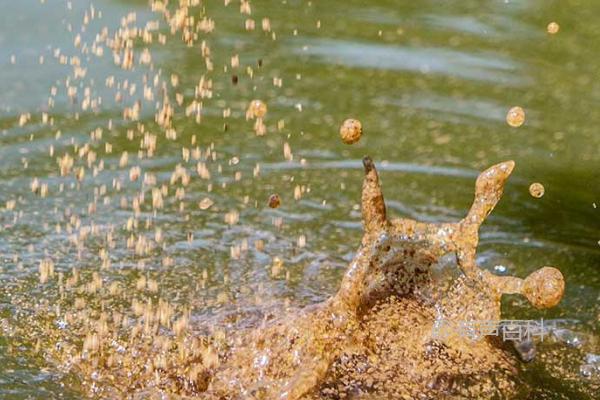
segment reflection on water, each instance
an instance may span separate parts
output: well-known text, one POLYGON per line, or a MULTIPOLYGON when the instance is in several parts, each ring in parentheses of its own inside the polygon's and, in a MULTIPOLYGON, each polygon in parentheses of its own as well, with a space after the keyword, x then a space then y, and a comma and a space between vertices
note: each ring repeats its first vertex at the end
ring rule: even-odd
POLYGON ((450 16, 426 15, 424 17, 425 21, 433 26, 460 32, 468 33, 481 36, 496 36, 499 34, 498 30, 494 27, 479 20, 475 17, 471 16, 450 16))
POLYGON ((527 76, 520 73, 514 73, 520 68, 516 63, 498 54, 489 53, 480 55, 443 48, 417 48, 390 46, 335 40, 320 39, 303 42, 308 47, 301 52, 316 56, 328 62, 351 67, 417 72, 423 74, 437 74, 481 81, 494 82, 509 86, 523 86, 531 83, 527 76))
MULTIPOLYGON (((477 176, 477 171, 459 168, 436 166, 419 165, 407 163, 389 162, 385 161, 381 163, 381 171, 406 172, 420 174, 442 176, 448 176, 470 178, 477 176)), ((362 169, 362 163, 358 160, 345 160, 341 161, 317 162, 303 165, 299 163, 288 162, 284 163, 275 163, 263 164, 263 168, 268 171, 303 169, 303 170, 310 169, 322 170, 337 169, 362 169)))
MULTIPOLYGON (((396 105, 400 107, 417 109, 421 112, 429 112, 428 114, 438 119, 442 119, 449 122, 460 123, 465 116, 479 119, 490 120, 498 122, 502 121, 506 119, 506 111, 503 105, 498 103, 483 99, 467 99, 444 97, 434 94, 416 93, 412 95, 404 95, 400 99, 386 98, 378 99, 373 103, 396 105), (447 115, 447 119, 443 118, 447 115)), ((470 120, 469 123, 476 123, 476 120, 470 120)))
MULTIPOLYGON (((146 2, 95 0, 96 17, 82 30, 82 21, 92 1, 25 0, 8 2, 0 18, 0 262, 2 323, 33 320, 33 306, 60 296, 39 283, 40 260, 52 259, 57 274, 70 277, 76 267, 87 285, 96 271, 107 283, 120 282, 136 296, 137 285, 152 289, 157 281, 161 297, 178 306, 189 306, 191 322, 254 324, 272 307, 313 304, 333 294, 360 238, 358 200, 362 172, 359 160, 367 153, 377 157, 391 214, 427 221, 455 220, 471 201, 472 179, 480 168, 504 159, 515 159, 517 167, 504 200, 481 233, 481 263, 489 270, 524 277, 541 265, 558 265, 568 281, 565 299, 556 309, 536 313, 512 297, 504 303, 506 315, 531 319, 565 317, 583 321, 575 330, 589 338, 585 348, 568 350, 559 343, 547 345, 547 359, 524 367, 527 382, 543 383, 539 395, 575 398, 589 381, 578 372, 587 352, 597 353, 600 245, 598 173, 600 148, 597 72, 597 5, 565 2, 548 8, 541 2, 493 2, 483 11, 480 2, 411 5, 377 1, 366 8, 362 1, 286 2, 257 1, 250 16, 239 13, 239 4, 207 4, 207 13, 215 22, 215 30, 187 48, 164 22, 159 31, 167 36, 166 44, 136 42, 136 52, 146 46, 152 51, 153 67, 138 65, 130 72, 116 66, 109 48, 101 58, 73 46, 77 33, 89 44, 105 25, 114 33, 130 11, 135 11, 137 27, 162 16, 150 12, 146 2), (162 81, 173 93, 175 139, 170 141, 153 117, 162 106, 162 81), (265 137, 257 137, 244 115, 248 103, 256 97, 268 103, 265 137), (339 123, 350 116, 363 121, 364 137, 354 146, 343 145, 338 138, 339 123), (185 109, 210 76, 213 96, 204 98, 201 124, 185 116, 185 109), (517 130, 505 124, 506 111, 517 104, 526 110, 527 122, 517 130), (70 175, 61 176, 57 159, 68 152, 75 159, 70 175), (123 107, 133 107, 141 101, 140 121, 123 121, 123 107), (87 72, 84 78, 74 79, 70 57, 77 55, 87 72), (547 191, 542 199, 532 199, 527 190, 531 182, 541 182, 547 191), (209 45, 214 68, 209 74, 201 48, 202 39, 209 45), (282 197, 280 209, 269 210, 266 199, 274 192, 282 197), (102 103, 82 111, 86 90, 102 103), (34 178, 49 188, 45 197, 31 191, 34 178), (546 35, 546 25, 556 20, 562 28, 556 35, 546 35), (211 179, 201 178, 197 162, 204 162, 211 179), (30 112, 32 120, 20 127, 20 114, 30 112), (178 164, 188 171, 190 182, 184 185, 178 164), (153 87, 153 100, 144 98, 144 85, 153 87), (255 19, 255 31, 245 31, 247 18, 255 19), (137 181, 130 179, 133 166, 142 169, 137 181), (270 19, 271 33, 261 29, 264 17, 270 19), (213 204, 205 210, 197 205, 207 197, 213 204), (231 68, 233 55, 239 55, 240 68, 231 68), (77 95, 70 99, 66 86, 77 87, 77 95), (285 273, 277 274, 276 258, 282 261, 285 273), (146 143, 158 142, 151 158, 146 143), (179 75, 178 87, 171 83, 171 74, 179 75), (125 150, 129 155, 128 164, 120 163, 125 150), (152 190, 168 185, 166 195, 152 190), (99 127, 103 137, 90 140, 99 127), (176 94, 184 96, 184 105, 178 105, 176 94), (115 76, 114 86, 106 84, 109 76, 115 76), (221 117, 228 107, 232 117, 221 117)), ((17 343, 0 338, 0 397, 81 397, 73 378, 49 367, 53 362, 31 354, 35 343, 17 343)))

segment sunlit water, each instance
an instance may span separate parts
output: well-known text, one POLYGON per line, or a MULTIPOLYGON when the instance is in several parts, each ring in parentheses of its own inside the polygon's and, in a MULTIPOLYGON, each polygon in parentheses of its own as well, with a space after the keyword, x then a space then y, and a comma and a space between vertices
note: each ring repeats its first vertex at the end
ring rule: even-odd
MULTIPOLYGON (((586 398, 578 389, 590 383, 579 371, 587 353, 600 353, 596 343, 600 318, 600 174, 600 147, 597 70, 600 5, 534 2, 423 2, 413 3, 342 1, 259 1, 252 4, 252 16, 239 14, 239 2, 206 4, 207 14, 216 21, 213 33, 201 33, 194 47, 187 47, 143 1, 94 1, 96 16, 81 33, 82 22, 91 2, 48 0, 3 1, 0 22, 0 257, 2 318, 12 323, 35 302, 54 299, 56 289, 40 283, 39 263, 50 258, 58 271, 100 272, 106 283, 117 280, 134 288, 142 276, 158 282, 160 297, 189 309, 197 327, 239 312, 250 315, 267 306, 313 304, 333 294, 361 236, 358 207, 362 156, 370 153, 380 165, 390 213, 426 221, 461 219, 471 201, 473 179, 481 168, 506 159, 515 159, 517 167, 498 209, 483 227, 479 262, 486 268, 523 277, 543 264, 560 267, 568 285, 562 304, 546 312, 533 311, 518 296, 505 301, 506 316, 518 318, 566 318, 581 321, 573 329, 586 344, 575 351, 567 343, 548 343, 548 353, 565 353, 563 364, 548 366, 542 357, 525 367, 527 379, 543 387, 546 398, 586 398), (105 25, 112 35, 129 12, 136 12, 136 26, 159 20, 167 43, 138 44, 152 51, 152 67, 138 64, 129 72, 115 65, 108 47, 101 58, 73 46, 77 34, 89 45, 105 25), (155 102, 162 102, 161 85, 154 87, 154 101, 143 100, 144 78, 151 87, 158 71, 173 97, 175 140, 169 140, 154 120, 155 102), (212 97, 203 99, 202 121, 198 125, 175 100, 180 92, 188 105, 203 74, 212 81, 212 97), (142 99, 140 121, 158 140, 153 156, 137 157, 143 135, 132 121, 123 121, 123 107, 130 107, 142 99), (341 122, 348 117, 360 118, 365 132, 359 144, 344 146, 337 133, 341 122), (245 120, 247 104, 257 97, 268 105, 265 136, 255 136, 254 121, 245 120), (526 124, 512 129, 505 121, 507 111, 516 104, 526 110, 526 124), (61 55, 79 55, 86 77, 73 79, 73 66, 60 64, 61 55), (152 187, 170 186, 161 208, 153 210, 152 187), (64 177, 56 160, 68 152, 76 161, 71 172, 64 177), (86 86, 102 104, 82 111, 86 86), (214 71, 208 72, 201 50, 202 39, 209 44, 214 71), (189 184, 171 181, 178 164, 190 175, 189 184), (527 192, 532 182, 542 182, 546 193, 538 200, 527 192), (146 197, 134 224, 132 202, 143 191, 146 197), (118 82, 136 83, 136 91, 121 88, 122 102, 115 102, 118 82), (31 191, 34 178, 49 188, 45 198, 31 191), (272 192, 281 195, 281 207, 271 210, 266 203, 272 192), (198 162, 205 162, 212 178, 203 180, 196 171, 198 162), (545 26, 553 20, 560 24, 560 32, 549 36, 545 26), (70 100, 65 87, 66 76, 78 94, 70 100), (274 258, 283 260, 283 273, 273 274, 274 258), (97 159, 79 150, 89 141, 97 159), (254 31, 244 29, 247 17, 257 21, 254 31), (137 165, 142 173, 133 183, 129 176, 137 165), (89 134, 101 127, 103 136, 92 141, 89 134), (268 16, 271 32, 265 32, 260 21, 268 16), (19 124, 23 113, 31 113, 31 122, 19 124), (207 197, 214 203, 207 209, 198 205, 207 197), (75 173, 84 166, 86 176, 79 182, 75 173), (239 55, 239 68, 230 66, 233 55, 239 55), (176 88, 170 83, 172 73, 180 78, 176 88), (115 87, 107 87, 108 76, 115 76, 115 87), (128 152, 128 164, 120 162, 124 151, 128 152), (46 112, 54 124, 42 120, 46 112), (198 161, 192 150, 201 149, 198 161), (228 107, 232 116, 222 118, 228 107)), ((74 384, 31 348, 0 337, 0 398, 81 397, 74 384)))

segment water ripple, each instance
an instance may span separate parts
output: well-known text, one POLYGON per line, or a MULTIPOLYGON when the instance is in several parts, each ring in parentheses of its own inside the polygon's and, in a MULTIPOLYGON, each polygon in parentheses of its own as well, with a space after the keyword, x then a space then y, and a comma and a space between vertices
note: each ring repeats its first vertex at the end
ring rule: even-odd
POLYGON ((327 63, 336 64, 343 64, 349 67, 381 69, 395 71, 408 71, 428 74, 429 73, 457 77, 470 80, 483 81, 495 84, 499 83, 511 86, 521 86, 532 82, 523 75, 521 65, 506 57, 495 53, 485 52, 474 53, 435 47, 420 47, 396 46, 330 39, 314 39, 302 42, 304 50, 298 47, 297 52, 314 56, 327 63))

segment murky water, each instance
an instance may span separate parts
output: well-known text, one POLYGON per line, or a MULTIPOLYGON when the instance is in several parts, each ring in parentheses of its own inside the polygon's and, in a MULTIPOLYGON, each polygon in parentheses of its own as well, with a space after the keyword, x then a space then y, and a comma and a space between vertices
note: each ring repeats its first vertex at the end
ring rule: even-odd
MULTIPOLYGON (((587 354, 600 354, 597 342, 600 317, 600 147, 597 70, 600 4, 488 1, 437 2, 345 1, 252 1, 250 15, 240 13, 240 3, 207 2, 205 13, 216 23, 212 33, 199 32, 194 47, 188 47, 144 1, 75 1, 3 0, 0 23, 0 255, 2 319, 10 326, 35 314, 33 304, 56 302, 59 272, 68 280, 75 267, 88 281, 96 271, 106 286, 115 281, 142 294, 161 298, 189 313, 192 327, 255 324, 261 310, 317 303, 334 293, 361 237, 359 205, 363 155, 370 154, 378 162, 390 213, 430 222, 460 219, 471 202, 473 180, 479 170, 504 159, 514 159, 517 166, 501 203, 480 232, 479 263, 490 270, 523 277, 545 264, 559 267, 568 283, 563 301, 550 311, 533 311, 520 296, 505 299, 504 315, 516 318, 564 318, 580 320, 573 332, 586 343, 576 350, 562 341, 546 344, 547 355, 524 367, 526 380, 543 388, 542 398, 586 398, 591 379, 579 372, 587 354), (127 26, 145 27, 150 21, 161 21, 151 44, 137 38, 133 71, 116 66, 108 46, 101 57, 91 45, 106 25, 111 37, 131 11, 127 26), (339 125, 348 117, 360 119, 364 132, 360 142, 349 147, 338 138, 339 125), (162 82, 166 83, 174 113, 171 134, 155 122, 155 112, 163 106, 162 82), (266 102, 265 135, 255 135, 255 120, 246 120, 246 108, 254 98, 266 102), (525 109, 525 124, 515 129, 506 123, 506 112, 515 105, 525 109), (51 260, 56 274, 48 283, 40 283, 40 261, 51 260), (141 100, 140 121, 125 121, 123 111, 141 100), (186 118, 186 108, 196 96, 202 103, 201 121, 197 123, 194 106, 186 118), (546 193, 539 200, 528 193, 531 183, 542 183, 546 193), (139 65, 140 55, 145 46, 152 52, 151 64, 139 65), (214 70, 208 72, 201 41, 208 45, 214 70), (280 194, 281 206, 271 209, 267 203, 271 194, 280 194), (548 34, 545 26, 553 20, 561 26, 558 34, 548 34), (248 18, 255 20, 255 30, 246 30, 248 18), (66 153, 73 157, 73 167, 63 158, 66 153), (145 98, 144 87, 154 96, 145 98)), ((35 350, 35 343, 0 337, 0 398, 78 398, 88 392, 78 386, 79 375, 62 372, 35 350)))

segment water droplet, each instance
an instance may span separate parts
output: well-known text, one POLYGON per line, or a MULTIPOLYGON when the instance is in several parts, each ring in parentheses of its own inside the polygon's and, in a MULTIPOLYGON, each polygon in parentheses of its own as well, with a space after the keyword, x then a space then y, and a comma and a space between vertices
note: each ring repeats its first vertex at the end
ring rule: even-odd
POLYGON ((66 321, 62 320, 57 320, 56 323, 57 327, 62 330, 67 328, 68 327, 68 323, 66 321))
POLYGON ((555 22, 550 22, 547 26, 547 32, 550 34, 557 34, 560 28, 559 24, 555 22))
POLYGON ((269 197, 268 202, 268 206, 271 208, 277 208, 280 206, 281 202, 280 196, 277 194, 273 194, 269 197))
POLYGON ((545 190, 544 186, 540 183, 537 182, 533 183, 529 186, 529 192, 532 197, 536 198, 540 198, 544 195, 545 191, 545 190))
POLYGON ((598 370, 592 365, 588 364, 584 364, 580 366, 580 374, 584 377, 588 378, 592 376, 598 370))
POLYGON ((253 100, 250 104, 248 109, 248 113, 247 114, 252 118, 262 118, 266 115, 267 111, 267 106, 263 101, 259 100, 253 100))
POLYGON ((552 332, 555 337, 560 341, 570 346, 574 347, 578 347, 582 345, 585 340, 570 329, 556 329, 552 331, 552 332))
POLYGON ((211 199, 207 197, 200 201, 198 205, 201 210, 205 210, 211 207, 214 203, 211 199))
POLYGON ((586 363, 591 364, 598 364, 599 368, 600 366, 600 355, 589 353, 587 354, 586 355, 586 363))
POLYGON ((349 144, 353 144, 359 141, 362 135, 362 125, 359 120, 353 119, 346 119, 343 123, 340 129, 340 135, 344 143, 349 144))
POLYGON ((499 274, 506 274, 507 270, 507 268, 505 266, 501 265, 498 265, 494 266, 494 271, 498 273, 499 274))
POLYGON ((507 114, 506 119, 507 123, 512 127, 520 127, 525 121, 525 114, 524 109, 518 106, 515 106, 510 109, 507 114))

